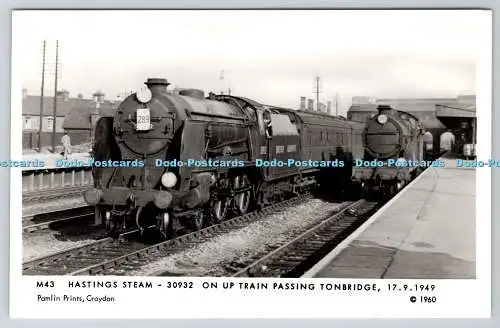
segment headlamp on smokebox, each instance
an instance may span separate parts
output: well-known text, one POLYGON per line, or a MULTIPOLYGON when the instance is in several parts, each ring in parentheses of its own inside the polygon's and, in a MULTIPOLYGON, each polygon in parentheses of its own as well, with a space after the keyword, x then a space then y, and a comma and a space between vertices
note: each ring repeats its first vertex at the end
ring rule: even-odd
POLYGON ((152 98, 152 93, 150 89, 146 87, 143 87, 136 93, 136 97, 138 101, 145 104, 146 103, 150 102, 152 98))
POLYGON ((382 114, 378 116, 377 119, 378 123, 383 124, 387 123, 388 118, 387 117, 386 115, 382 114))

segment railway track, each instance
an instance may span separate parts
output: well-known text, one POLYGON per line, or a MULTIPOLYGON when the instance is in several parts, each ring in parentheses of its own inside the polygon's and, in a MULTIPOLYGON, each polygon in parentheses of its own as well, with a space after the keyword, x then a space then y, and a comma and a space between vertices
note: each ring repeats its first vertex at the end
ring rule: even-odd
POLYGON ((85 186, 74 186, 72 187, 67 187, 51 189, 34 191, 27 192, 23 192, 23 201, 22 199, 24 205, 31 205, 39 203, 47 202, 61 199, 74 198, 82 196, 84 191, 89 188, 85 186))
POLYGON ((89 206, 84 200, 83 198, 71 198, 67 199, 38 204, 31 204, 25 207, 23 206, 22 213, 23 211, 23 222, 32 219, 45 216, 47 214, 66 211, 70 211, 76 209, 80 210, 89 206))
POLYGON ((134 269, 190 247, 222 234, 242 228, 252 222, 257 221, 286 208, 300 204, 311 198, 311 194, 305 194, 270 206, 258 211, 253 212, 223 222, 192 233, 186 234, 177 238, 155 244, 151 246, 137 242, 135 238, 138 234, 137 230, 122 234, 118 240, 107 238, 99 240, 90 244, 69 249, 23 263, 23 275, 118 275, 134 269))
POLYGON ((92 219, 94 216, 94 208, 90 206, 84 206, 82 207, 72 208, 68 210, 57 210, 33 215, 33 214, 23 216, 22 221, 23 233, 31 233, 49 229, 55 227, 66 225, 71 222, 85 222, 92 219))
MULTIPOLYGON (((367 220, 372 212, 377 207, 378 203, 359 200, 346 206, 332 216, 309 229, 293 239, 277 248, 265 254, 258 256, 252 261, 242 268, 234 272, 229 272, 224 276, 243 277, 299 277, 329 252, 367 220)), ((234 265, 231 269, 235 270, 234 265)))

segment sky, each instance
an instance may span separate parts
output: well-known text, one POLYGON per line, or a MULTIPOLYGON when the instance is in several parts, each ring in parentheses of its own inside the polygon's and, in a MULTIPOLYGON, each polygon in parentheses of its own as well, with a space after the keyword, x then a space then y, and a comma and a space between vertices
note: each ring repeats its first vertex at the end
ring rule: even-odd
POLYGON ((298 108, 300 95, 315 99, 315 77, 320 76, 320 102, 333 101, 338 92, 341 111, 346 111, 352 96, 371 96, 382 98, 456 97, 461 94, 475 94, 478 57, 484 44, 489 13, 482 11, 364 11, 22 11, 13 13, 13 54, 22 65, 14 74, 22 74, 22 84, 29 94, 41 94, 42 41, 47 39, 46 66, 47 71, 45 93, 52 94, 54 88, 55 40, 59 40, 60 77, 58 81, 59 89, 67 89, 72 97, 80 93, 89 98, 96 89, 104 92, 107 99, 115 100, 118 93, 128 90, 138 90, 149 76, 167 78, 173 86, 219 92, 231 88, 232 94, 248 97, 270 105, 298 108), (224 80, 219 79, 223 70, 224 80))

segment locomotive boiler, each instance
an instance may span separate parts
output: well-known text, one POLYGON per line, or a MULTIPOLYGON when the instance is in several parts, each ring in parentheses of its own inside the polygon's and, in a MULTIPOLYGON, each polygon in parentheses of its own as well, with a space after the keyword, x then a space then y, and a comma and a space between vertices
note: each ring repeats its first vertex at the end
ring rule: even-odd
POLYGON ((423 139, 424 131, 423 126, 418 118, 409 113, 397 110, 385 105, 381 105, 377 107, 378 113, 367 120, 363 135, 363 142, 365 149, 363 160, 358 160, 353 175, 353 180, 361 185, 362 197, 371 197, 375 195, 382 197, 387 197, 394 194, 415 177, 421 170, 420 166, 424 158, 423 139))
MULTIPOLYGON (((220 222, 231 216, 244 214, 250 210, 305 191, 318 184, 320 168, 298 165, 257 167, 257 160, 300 163, 304 160, 320 161, 333 158, 340 153, 350 155, 362 153, 361 137, 363 124, 350 122, 324 114, 306 112, 263 105, 247 98, 212 94, 206 98, 202 90, 186 89, 174 94, 167 90, 168 82, 164 79, 148 79, 145 88, 129 96, 112 113, 102 113, 96 125, 93 151, 95 163, 112 163, 93 167, 94 187, 84 193, 87 204, 95 206, 96 223, 105 223, 109 234, 115 236, 133 222, 142 230, 153 225, 167 238, 184 226, 196 230, 210 224, 220 222)), ((332 188, 328 180, 323 183, 332 188)))

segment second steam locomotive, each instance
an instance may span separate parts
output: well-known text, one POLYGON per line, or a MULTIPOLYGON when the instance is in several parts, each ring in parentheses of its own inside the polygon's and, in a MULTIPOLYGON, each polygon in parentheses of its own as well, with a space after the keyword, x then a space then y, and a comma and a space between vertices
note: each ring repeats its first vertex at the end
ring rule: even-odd
POLYGON ((409 113, 397 110, 385 105, 379 105, 377 114, 367 120, 363 136, 363 140, 365 151, 363 162, 376 163, 370 167, 355 168, 353 175, 353 181, 361 184, 362 192, 362 197, 371 198, 375 192, 378 197, 389 197, 399 190, 416 176, 422 168, 417 164, 424 160, 423 136, 425 131, 419 119, 409 113))
MULTIPOLYGON (((377 118, 365 124, 316 112, 299 111, 263 105, 247 98, 224 95, 210 95, 206 98, 202 90, 186 89, 174 95, 167 90, 168 82, 164 79, 147 79, 146 88, 128 97, 111 113, 102 113, 96 125, 93 152, 95 161, 114 161, 128 163, 140 161, 143 165, 131 166, 93 167, 94 188, 85 192, 85 200, 96 208, 96 221, 105 223, 109 233, 115 235, 133 221, 142 230, 153 224, 165 236, 173 235, 182 225, 197 230, 208 224, 220 222, 233 215, 241 215, 253 209, 303 192, 318 184, 324 189, 336 189, 332 181, 351 181, 353 170, 355 159, 368 155, 386 158, 393 156, 422 156, 419 125, 411 115, 393 111, 380 112, 377 118), (258 162, 273 163, 300 163, 293 165, 257 165, 258 162), (304 164, 312 162, 328 163, 322 167, 304 164), (382 134, 387 138, 380 142, 382 134)), ((386 173, 363 172, 359 181, 366 188, 386 173)), ((398 171, 391 179, 403 179, 398 171)))

